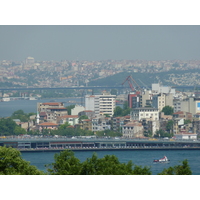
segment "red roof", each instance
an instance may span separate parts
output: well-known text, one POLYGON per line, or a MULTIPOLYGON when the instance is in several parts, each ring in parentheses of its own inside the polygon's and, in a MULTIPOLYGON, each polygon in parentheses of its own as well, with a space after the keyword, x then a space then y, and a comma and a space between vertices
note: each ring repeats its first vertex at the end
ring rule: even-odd
POLYGON ((62 110, 67 110, 67 109, 62 107, 60 108, 53 108, 49 107, 51 108, 47 108, 53 110, 59 110, 57 109, 62 110))
POLYGON ((173 113, 173 115, 176 114, 184 114, 184 112, 183 111, 179 111, 175 113, 173 113))
POLYGON ((94 112, 91 110, 84 110, 84 112, 94 112))
POLYGON ((63 115, 65 116, 61 116, 61 118, 79 118, 79 116, 77 115, 63 115))
POLYGON ((40 114, 38 115, 42 116, 46 116, 47 115, 46 112, 40 112, 40 114))
POLYGON ((42 103, 42 105, 44 105, 57 106, 61 104, 57 102, 56 102, 49 102, 45 103, 42 103))
POLYGON ((49 122, 45 122, 38 125, 41 126, 58 126, 58 124, 53 123, 49 122))
POLYGON ((82 119, 82 121, 92 121, 89 119, 82 119))

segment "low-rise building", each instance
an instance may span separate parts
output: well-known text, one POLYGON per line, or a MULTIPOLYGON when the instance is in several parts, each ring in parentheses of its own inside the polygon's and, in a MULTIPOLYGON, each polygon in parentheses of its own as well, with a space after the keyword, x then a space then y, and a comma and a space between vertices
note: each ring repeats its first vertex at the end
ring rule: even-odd
POLYGON ((79 116, 77 115, 66 115, 59 117, 58 122, 59 124, 63 124, 67 122, 71 125, 74 126, 74 125, 79 123, 79 116))
POLYGON ((43 122, 45 123, 38 124, 37 127, 39 130, 40 131, 42 131, 44 129, 57 130, 58 128, 58 124, 49 122, 43 122))
POLYGON ((140 108, 135 108, 131 110, 130 114, 130 118, 131 120, 135 120, 139 121, 143 119, 159 120, 159 110, 155 108, 146 107, 142 107, 140 108))
POLYGON ((92 120, 88 119, 82 119, 79 123, 79 125, 81 129, 88 130, 92 131, 92 120))
POLYGON ((197 134, 193 133, 190 133, 182 131, 182 132, 177 133, 179 134, 174 134, 174 137, 177 139, 182 139, 180 140, 184 139, 191 140, 189 139, 194 140, 198 139, 197 138, 197 134))
POLYGON ((142 124, 136 121, 131 121, 133 122, 130 122, 125 125, 123 125, 122 130, 123 137, 130 138, 138 137, 142 137, 144 136, 143 133, 143 128, 142 124))

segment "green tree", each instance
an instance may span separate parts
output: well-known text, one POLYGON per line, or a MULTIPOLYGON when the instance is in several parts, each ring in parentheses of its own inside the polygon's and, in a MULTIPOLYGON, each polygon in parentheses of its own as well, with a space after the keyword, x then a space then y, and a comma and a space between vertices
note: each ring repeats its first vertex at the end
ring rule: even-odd
POLYGON ((188 162, 186 158, 183 162, 182 160, 182 165, 178 165, 173 167, 168 167, 170 168, 165 169, 160 173, 158 174, 161 175, 192 175, 192 172, 188 164, 188 162))
POLYGON ((68 115, 71 115, 71 111, 75 106, 76 105, 71 105, 66 107, 67 109, 68 115))
POLYGON ((1 118, 0 121, 0 131, 1 135, 14 135, 15 133, 14 134, 15 127, 19 126, 10 118, 1 118))
POLYGON ((191 123, 191 120, 188 120, 184 119, 184 124, 188 124, 191 123))
POLYGON ((166 131, 168 131, 170 133, 174 132, 173 131, 173 120, 169 120, 166 125, 166 131))
POLYGON ((166 131, 159 129, 161 130, 157 130, 155 135, 153 136, 157 138, 158 137, 163 138, 166 137, 170 137, 168 138, 172 137, 172 134, 171 134, 167 132, 164 132, 166 131))
POLYGON ((119 106, 116 106, 114 110, 114 114, 115 118, 117 116, 122 116, 123 109, 119 106))
POLYGON ((26 161, 22 159, 21 154, 18 150, 10 147, 9 148, 5 147, 0 147, 0 174, 3 175, 41 175, 45 173, 39 170, 34 166, 30 165, 30 162, 26 161))
POLYGON ((164 112, 165 115, 172 115, 174 113, 174 109, 170 106, 167 106, 163 107, 163 108, 161 112, 164 112))
POLYGON ((79 159, 75 157, 73 152, 68 150, 66 150, 61 152, 59 153, 61 154, 55 154, 54 158, 55 162, 49 165, 46 165, 47 168, 48 166, 47 170, 50 174, 51 175, 79 175, 80 173, 81 168, 81 164, 79 159), (49 168, 50 167, 52 168, 49 168))
POLYGON ((47 171, 52 175, 134 175, 150 175, 151 173, 150 168, 146 167, 142 168, 141 166, 137 166, 135 165, 130 161, 127 163, 120 163, 117 157, 113 155, 107 155, 102 158, 98 158, 96 154, 93 154, 91 158, 87 158, 87 160, 81 163, 80 163, 79 159, 75 157, 73 152, 68 150, 59 153, 54 156, 55 162, 49 165, 47 165, 47 167, 51 166, 53 168, 48 168, 47 171))
POLYGON ((83 115, 79 117, 79 122, 84 119, 88 119, 88 116, 84 115, 83 115))
POLYGON ((67 122, 66 122, 58 127, 60 128, 58 129, 65 129, 71 125, 67 122))
POLYGON ((26 130, 18 126, 16 126, 14 130, 15 135, 27 134, 25 133, 27 133, 26 130))

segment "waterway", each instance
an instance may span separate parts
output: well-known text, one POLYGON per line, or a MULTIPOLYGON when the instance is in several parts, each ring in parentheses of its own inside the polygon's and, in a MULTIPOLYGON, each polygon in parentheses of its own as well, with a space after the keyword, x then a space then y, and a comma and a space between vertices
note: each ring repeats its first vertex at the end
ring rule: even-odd
MULTIPOLYGON (((193 175, 200 175, 200 165, 199 167, 200 159, 200 150, 144 150, 146 151, 138 150, 128 150, 126 151, 100 151, 96 152, 97 156, 100 158, 104 157, 106 155, 113 155, 117 156, 120 162, 122 162, 126 163, 131 160, 135 165, 144 166, 142 167, 147 166, 151 167, 152 174, 155 175, 161 172, 164 168, 169 168, 167 167, 178 165, 185 159, 187 159, 193 175), (154 164, 152 159, 161 158, 165 155, 170 159, 170 163, 158 163, 154 164)), ((36 166, 37 168, 41 170, 46 171, 45 164, 49 164, 54 162, 54 157, 55 153, 53 152, 24 152, 23 151, 22 156, 25 160, 30 161, 31 164, 36 166)), ((80 152, 74 152, 75 156, 82 162, 91 157, 94 152, 90 151, 82 151, 80 152)))
POLYGON ((12 115, 13 113, 14 112, 21 109, 22 111, 23 109, 24 113, 28 113, 32 112, 36 113, 37 111, 37 103, 52 102, 63 102, 64 104, 64 106, 66 106, 78 104, 81 105, 79 104, 83 103, 83 99, 73 97, 75 98, 63 98, 59 99, 55 98, 46 99, 28 100, 18 100, 10 101, 0 102, 0 117, 8 117, 12 115))

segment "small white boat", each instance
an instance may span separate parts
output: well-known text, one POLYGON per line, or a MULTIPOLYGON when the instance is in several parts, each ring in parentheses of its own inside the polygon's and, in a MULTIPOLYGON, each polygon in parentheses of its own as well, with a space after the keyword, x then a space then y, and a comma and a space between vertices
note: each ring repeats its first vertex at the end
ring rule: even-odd
POLYGON ((153 162, 156 163, 169 163, 170 160, 165 156, 163 158, 159 159, 154 159, 153 162))

